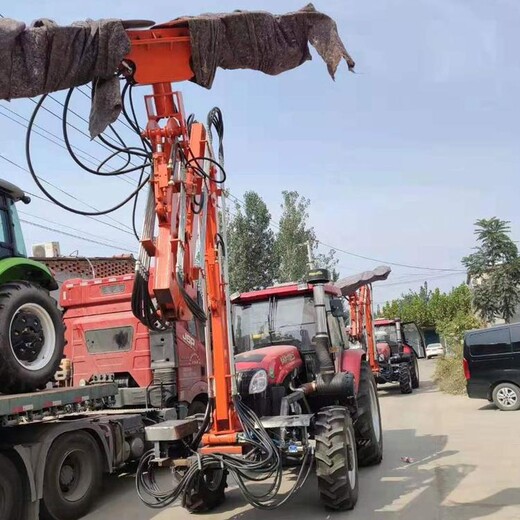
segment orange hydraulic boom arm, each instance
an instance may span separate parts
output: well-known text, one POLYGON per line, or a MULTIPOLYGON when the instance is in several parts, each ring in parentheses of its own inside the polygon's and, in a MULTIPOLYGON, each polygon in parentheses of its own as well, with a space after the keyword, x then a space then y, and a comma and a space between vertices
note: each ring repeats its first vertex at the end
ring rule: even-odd
MULTIPOLYGON (((122 63, 124 72, 135 84, 152 86, 153 94, 145 97, 148 122, 142 136, 150 142, 153 156, 153 172, 150 180, 153 196, 149 200, 149 213, 141 241, 144 260, 139 263, 148 290, 147 278, 150 258, 154 258, 155 266, 150 288, 156 300, 157 316, 162 324, 180 319, 189 319, 194 313, 206 322, 207 365, 210 382, 209 398, 214 399, 213 427, 203 440, 204 445, 232 445, 236 443, 236 432, 241 430, 234 411, 232 398, 235 393, 233 350, 231 339, 229 299, 225 265, 225 255, 218 215, 224 201, 222 196, 224 175, 223 167, 215 160, 204 125, 194 122, 190 125, 186 121, 181 93, 173 91, 171 82, 190 80, 194 75, 190 67, 191 50, 188 29, 166 25, 148 30, 127 30, 132 49, 122 63), (204 309, 197 303, 197 283, 206 293, 204 309), (203 265, 198 267, 194 259, 198 242, 203 265), (154 214, 158 224, 158 236, 153 236, 154 214)), ((229 451, 238 451, 236 447, 229 447, 229 451)))

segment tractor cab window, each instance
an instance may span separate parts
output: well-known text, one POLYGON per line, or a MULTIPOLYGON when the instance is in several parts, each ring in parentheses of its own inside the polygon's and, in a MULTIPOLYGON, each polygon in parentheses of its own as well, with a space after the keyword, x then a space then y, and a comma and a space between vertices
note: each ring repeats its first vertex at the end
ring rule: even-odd
POLYGON ((15 242, 15 255, 20 256, 26 257, 27 255, 25 244, 16 205, 13 201, 10 201, 10 210, 15 242))
POLYGON ((397 345, 397 335, 396 328, 394 324, 388 325, 380 325, 375 327, 375 336, 376 342, 379 341, 386 342, 390 345, 397 345))
POLYGON ((296 297, 280 298, 273 297, 268 300, 260 301, 249 304, 234 304, 233 309, 233 326, 236 349, 238 353, 277 344, 291 344, 301 348, 310 348, 312 340, 315 334, 315 313, 312 298, 301 296, 296 297))
POLYGON ((9 233, 9 223, 8 214, 5 209, 0 209, 0 243, 5 244, 10 244, 9 233))

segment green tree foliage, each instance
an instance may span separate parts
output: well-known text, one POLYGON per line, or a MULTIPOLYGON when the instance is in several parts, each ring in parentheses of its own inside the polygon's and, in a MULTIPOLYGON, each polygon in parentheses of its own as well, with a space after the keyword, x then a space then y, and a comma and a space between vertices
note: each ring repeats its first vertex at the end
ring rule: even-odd
POLYGON ((230 278, 230 287, 232 292, 238 291, 242 292, 261 287, 272 285, 277 273, 278 264, 275 252, 275 237, 273 232, 270 228, 271 216, 265 203, 257 193, 250 191, 244 194, 244 203, 243 207, 236 205, 236 215, 229 220, 228 237, 230 278))
POLYGON ((470 288, 465 284, 455 287, 448 293, 441 292, 438 288, 433 291, 428 290, 426 283, 419 291, 411 291, 400 298, 388 303, 382 308, 381 315, 389 319, 400 318, 404 321, 415 321, 421 328, 434 327, 453 347, 461 342, 464 331, 481 325, 480 321, 474 314, 472 307, 472 296, 470 288))
POLYGON ((482 318, 490 323, 497 317, 502 317, 507 323, 514 316, 516 307, 520 302, 520 260, 517 246, 510 237, 510 229, 509 222, 494 217, 489 219, 480 219, 475 222, 475 233, 478 244, 473 253, 463 258, 462 262, 474 282, 473 303, 482 318))
POLYGON ((283 282, 303 280, 308 271, 308 258, 306 246, 307 242, 311 241, 316 266, 328 268, 331 272, 335 281, 338 277, 336 270, 337 261, 332 250, 326 254, 316 254, 318 244, 314 229, 308 225, 310 200, 300 195, 295 191, 283 191, 282 215, 280 221, 280 229, 276 237, 275 250, 279 262, 278 281, 283 282))

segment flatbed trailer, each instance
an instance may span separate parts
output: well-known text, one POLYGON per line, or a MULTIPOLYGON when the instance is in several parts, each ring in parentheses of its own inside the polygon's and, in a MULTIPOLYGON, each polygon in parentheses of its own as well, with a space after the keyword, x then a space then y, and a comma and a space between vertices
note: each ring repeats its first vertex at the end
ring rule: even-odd
POLYGON ((115 382, 76 387, 54 388, 24 394, 0 395, 0 520, 37 520, 42 517, 60 520, 79 519, 88 512, 94 502, 102 481, 103 473, 110 474, 125 466, 130 461, 139 459, 145 448, 144 426, 178 417, 175 409, 113 409, 118 390, 115 382))

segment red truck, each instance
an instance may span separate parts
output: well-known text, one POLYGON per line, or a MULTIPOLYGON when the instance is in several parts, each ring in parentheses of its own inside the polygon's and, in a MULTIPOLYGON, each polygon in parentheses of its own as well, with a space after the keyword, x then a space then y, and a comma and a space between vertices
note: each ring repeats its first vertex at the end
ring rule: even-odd
POLYGON ((60 304, 64 311, 67 344, 64 352, 72 365, 72 385, 113 381, 117 383, 119 391, 116 401, 119 407, 150 406, 156 408, 177 408, 179 417, 205 412, 207 401, 206 354, 204 344, 204 331, 202 325, 194 319, 188 322, 178 321, 173 328, 163 332, 150 331, 132 314, 131 303, 134 275, 125 275, 108 278, 87 280, 80 279, 69 280, 62 286, 60 304))

